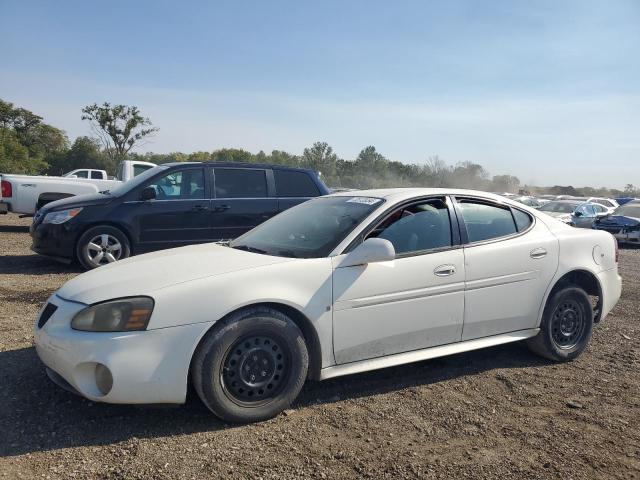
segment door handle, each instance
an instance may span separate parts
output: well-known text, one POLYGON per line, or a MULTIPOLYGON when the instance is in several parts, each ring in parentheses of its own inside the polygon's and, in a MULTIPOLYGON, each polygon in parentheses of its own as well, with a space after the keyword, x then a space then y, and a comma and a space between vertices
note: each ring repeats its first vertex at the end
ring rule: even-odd
POLYGON ((230 209, 231 207, 228 205, 224 204, 222 205, 218 205, 214 207, 213 211, 216 212, 222 212, 230 209))
POLYGON ((442 277, 449 276, 453 275, 456 271, 456 269, 454 265, 442 265, 437 267, 434 270, 434 274, 437 276, 442 277))
POLYGON ((539 259, 544 258, 547 254, 547 250, 543 248, 535 248, 537 249, 533 249, 530 253, 530 257, 533 259, 539 259))
POLYGON ((207 207, 203 205, 194 205, 191 210, 194 211, 198 212, 207 210, 207 207))

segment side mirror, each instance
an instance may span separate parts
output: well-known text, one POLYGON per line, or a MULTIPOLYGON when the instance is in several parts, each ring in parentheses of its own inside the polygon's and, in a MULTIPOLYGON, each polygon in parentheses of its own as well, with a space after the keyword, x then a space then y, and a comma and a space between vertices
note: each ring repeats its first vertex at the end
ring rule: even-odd
POLYGON ((583 213, 580 211, 575 211, 574 214, 575 217, 579 218, 583 216, 583 213))
POLYGON ((71 175, 67 175, 67 178, 77 178, 79 177, 75 174, 71 175))
POLYGON ((370 263, 388 261, 395 259, 395 250, 392 243, 388 240, 376 238, 371 238, 366 240, 347 255, 340 264, 340 268, 360 265, 364 265, 370 263))
POLYGON ((148 186, 143 189, 140 193, 140 199, 144 201, 154 199, 156 198, 156 191, 154 187, 148 186))

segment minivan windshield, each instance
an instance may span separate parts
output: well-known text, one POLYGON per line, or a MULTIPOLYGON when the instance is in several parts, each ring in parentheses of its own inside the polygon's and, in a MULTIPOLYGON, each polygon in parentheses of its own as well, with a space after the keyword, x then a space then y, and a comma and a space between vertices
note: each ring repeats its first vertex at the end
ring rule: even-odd
POLYGON ((563 213, 567 213, 571 214, 576 208, 580 203, 578 202, 572 203, 574 202, 549 202, 541 207, 539 210, 541 211, 550 212, 563 213))
POLYGON ((344 196, 330 196, 313 199, 283 212, 236 239, 228 245, 232 248, 270 255, 297 258, 318 258, 325 257, 359 224, 372 212, 382 204, 383 199, 372 197, 344 196))
POLYGON ((112 189, 106 192, 107 193, 115 196, 119 196, 128 192, 142 184, 149 179, 158 173, 168 168, 169 167, 160 165, 149 169, 131 179, 112 189))

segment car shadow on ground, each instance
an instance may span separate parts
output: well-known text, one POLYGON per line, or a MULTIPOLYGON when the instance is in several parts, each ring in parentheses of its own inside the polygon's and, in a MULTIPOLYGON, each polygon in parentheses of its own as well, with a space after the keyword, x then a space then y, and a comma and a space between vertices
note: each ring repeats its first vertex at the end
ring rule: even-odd
POLYGON ((0 255, 0 274, 33 275, 44 275, 64 273, 81 273, 82 271, 78 265, 57 262, 51 259, 34 254, 28 254, 26 255, 0 255))
MULTIPOLYGON (((0 384, 4 386, 0 391, 0 424, 3 434, 0 440, 0 456, 12 456, 79 446, 112 444, 135 438, 151 438, 243 427, 226 424, 215 418, 191 392, 185 405, 163 408, 155 406, 125 406, 94 403, 60 389, 48 379, 33 347, 0 352, 0 384)), ((328 404, 344 400, 377 395, 412 387, 438 383, 449 379, 468 376, 496 369, 548 366, 549 362, 533 356, 522 343, 507 345, 345 377, 319 382, 307 382, 292 408, 300 410, 316 404, 328 404)))
POLYGON ((0 225, 0 233, 29 233, 29 226, 19 225, 0 225))

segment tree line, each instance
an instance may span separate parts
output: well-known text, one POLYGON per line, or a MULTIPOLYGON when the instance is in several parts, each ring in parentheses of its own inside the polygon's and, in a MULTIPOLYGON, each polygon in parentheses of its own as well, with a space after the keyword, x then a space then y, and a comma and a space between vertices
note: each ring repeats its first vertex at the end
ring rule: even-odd
POLYGON ((242 149, 226 148, 205 152, 138 153, 133 150, 144 144, 158 129, 134 106, 103 104, 93 104, 82 108, 82 119, 88 121, 95 137, 80 136, 71 144, 63 131, 43 122, 43 118, 25 109, 17 107, 0 99, 0 172, 13 173, 60 175, 76 168, 94 168, 107 170, 112 176, 120 161, 127 158, 152 162, 158 164, 171 162, 202 161, 265 163, 307 168, 319 171, 326 184, 335 188, 374 188, 400 186, 413 187, 443 187, 466 188, 498 192, 521 192, 560 194, 583 196, 616 196, 625 195, 640 196, 640 191, 630 184, 623 190, 603 188, 563 186, 543 187, 523 185, 517 177, 510 175, 491 175, 479 164, 467 161, 451 165, 436 156, 429 157, 423 164, 408 164, 388 159, 372 146, 364 147, 355 159, 341 159, 326 142, 316 142, 298 155, 279 150, 254 153, 242 149))

